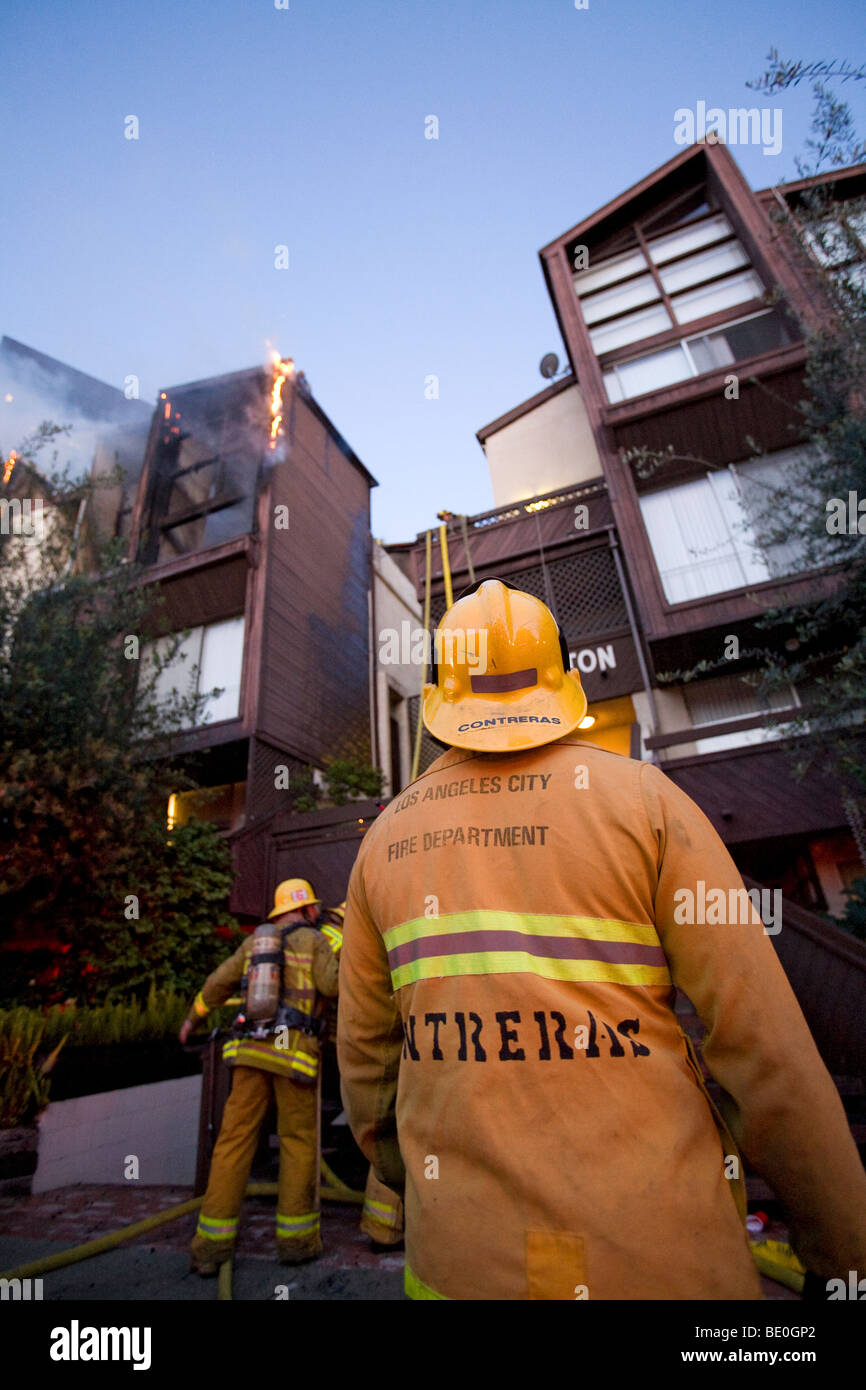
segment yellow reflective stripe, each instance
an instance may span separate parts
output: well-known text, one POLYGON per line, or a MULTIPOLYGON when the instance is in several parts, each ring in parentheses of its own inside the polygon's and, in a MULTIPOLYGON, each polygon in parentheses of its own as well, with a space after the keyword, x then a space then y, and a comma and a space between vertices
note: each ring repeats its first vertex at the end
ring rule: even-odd
POLYGON ((395 990, 423 979, 486 973, 525 973, 566 982, 598 982, 637 986, 670 986, 670 971, 654 924, 609 919, 559 915, 517 913, 482 909, 438 918, 417 918, 390 928, 383 935, 395 990))
POLYGON ((404 1289, 407 1295, 414 1300, 451 1301, 447 1297, 436 1292, 417 1277, 406 1263, 404 1269, 404 1289))
POLYGON ((483 909, 433 918, 417 918, 391 928, 382 934, 387 952, 407 942, 424 938, 471 931, 516 931, 524 934, 619 942, 655 946, 661 944, 656 929, 652 924, 588 917, 518 913, 483 909))
POLYGON ((199 1215, 197 1227, 197 1235, 205 1239, 219 1241, 233 1239, 237 1232, 238 1218, 210 1218, 199 1215))
POLYGON ((194 1001, 194 1010, 199 1018, 206 1016, 210 1011, 204 1001, 202 992, 200 990, 194 1001))
POLYGON ((312 1076, 316 1075, 317 1065, 316 1059, 311 1058, 308 1054, 298 1052, 291 1054, 293 1065, 298 1069, 312 1076))
POLYGON ((277 1213, 276 1222, 278 1235, 296 1236, 306 1234, 320 1227, 320 1214, 316 1212, 297 1217, 285 1216, 277 1213))
POLYGON ((289 1074, 294 1070, 312 1078, 316 1078, 318 1065, 318 1056, 299 1049, 293 1050, 272 1046, 257 1040, 235 1039, 224 1043, 222 1056, 225 1061, 249 1058, 267 1059, 270 1064, 276 1063, 279 1069, 289 1074))
POLYGON ((390 1206, 365 1199, 364 1206, 364 1211, 381 1224, 390 1225, 395 1225, 398 1217, 398 1209, 394 1206, 390 1206))
POLYGON ((423 979, 478 974, 509 973, 529 973, 548 979, 571 982, 597 982, 641 986, 671 984, 670 973, 668 967, 581 960, 574 961, 539 957, 520 951, 482 952, 425 958, 399 966, 391 972, 394 990, 423 979))
POLYGON ((367 1197, 365 1200, 365 1206, 368 1210, 375 1211, 387 1214, 396 1213, 397 1209, 396 1205, 387 1204, 375 1201, 367 1197))

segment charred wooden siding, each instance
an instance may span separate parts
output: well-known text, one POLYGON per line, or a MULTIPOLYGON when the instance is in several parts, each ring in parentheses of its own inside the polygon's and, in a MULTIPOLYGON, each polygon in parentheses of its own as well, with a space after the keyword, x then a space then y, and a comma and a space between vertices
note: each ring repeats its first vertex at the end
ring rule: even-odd
POLYGON ((369 529, 369 490, 372 480, 301 389, 295 388, 289 416, 286 459, 274 467, 270 488, 270 512, 264 542, 268 550, 257 729, 263 737, 305 761, 321 764, 323 757, 353 750, 369 758, 369 670, 368 593, 371 582, 371 547, 369 529), (275 507, 288 506, 289 529, 275 529, 275 507))

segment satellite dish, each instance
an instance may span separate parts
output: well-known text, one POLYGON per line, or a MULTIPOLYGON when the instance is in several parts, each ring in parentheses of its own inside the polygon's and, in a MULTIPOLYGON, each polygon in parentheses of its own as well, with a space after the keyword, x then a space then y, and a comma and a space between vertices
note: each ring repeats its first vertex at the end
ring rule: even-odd
POLYGON ((558 356, 554 353, 547 353, 541 360, 539 367, 542 377, 549 379, 555 376, 559 368, 559 361, 558 356))

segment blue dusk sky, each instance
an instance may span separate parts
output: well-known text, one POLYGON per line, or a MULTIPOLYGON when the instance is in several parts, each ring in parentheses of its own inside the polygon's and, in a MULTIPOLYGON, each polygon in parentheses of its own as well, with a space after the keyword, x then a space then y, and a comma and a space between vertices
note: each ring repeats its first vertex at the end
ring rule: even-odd
MULTIPOLYGON (((753 188, 795 177, 812 107, 809 83, 771 99, 747 90, 773 45, 787 58, 865 60, 860 0, 792 5, 789 0, 729 0, 707 7, 683 0, 537 0, 81 0, 7 1, 0 12, 3 215, 0 332, 119 387, 133 373, 150 401, 161 388, 264 363, 270 343, 304 370, 315 396, 381 485, 373 494, 373 531, 388 541, 411 538, 444 507, 473 514, 493 506, 487 466, 474 432, 542 388, 538 360, 549 350, 565 357, 536 253, 540 247, 677 153, 674 112, 682 107, 774 105, 783 109, 782 151, 767 156, 759 145, 731 147, 753 188), (425 399, 425 379, 439 378, 439 399, 425 399), (288 247, 288 269, 275 268, 275 246, 288 247), (137 117, 139 139, 125 139, 128 117, 137 117), (438 139, 424 138, 430 116, 438 120, 438 139)), ((866 82, 835 83, 832 90, 850 101, 862 135, 866 127, 866 82)))

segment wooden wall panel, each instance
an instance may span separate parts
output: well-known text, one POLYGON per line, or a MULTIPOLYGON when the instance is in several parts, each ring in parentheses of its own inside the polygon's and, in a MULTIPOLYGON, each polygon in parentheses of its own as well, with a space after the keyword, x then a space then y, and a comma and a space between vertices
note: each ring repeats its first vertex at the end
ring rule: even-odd
POLYGON ((368 590, 370 586, 369 479, 347 456, 299 391, 288 416, 287 458, 275 466, 271 479, 270 516, 263 541, 268 550, 262 660, 257 732, 305 761, 317 763, 356 744, 369 757, 369 689, 368 590), (278 530, 273 527, 274 506, 289 507, 289 530, 278 530))
POLYGON ((781 749, 763 746, 747 747, 663 763, 662 770, 698 804, 727 844, 829 830, 846 825, 837 785, 816 771, 799 783, 791 776, 791 756, 781 749))
POLYGON ((201 566, 167 580, 159 585, 159 592, 165 600, 164 617, 169 630, 198 626, 241 614, 245 608, 248 563, 247 553, 240 553, 218 564, 201 566))

